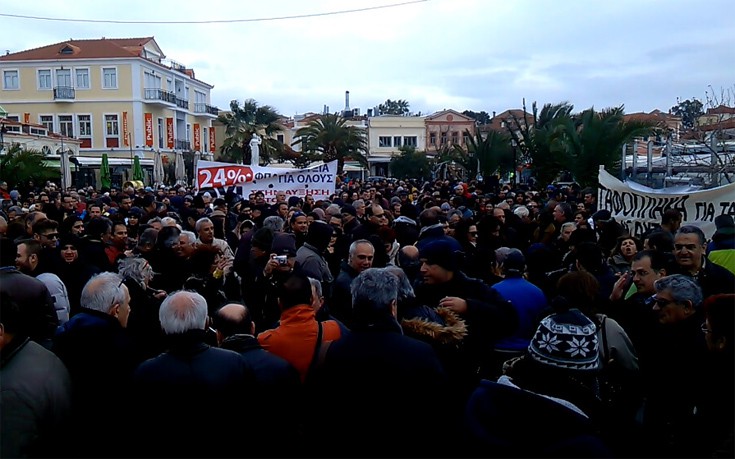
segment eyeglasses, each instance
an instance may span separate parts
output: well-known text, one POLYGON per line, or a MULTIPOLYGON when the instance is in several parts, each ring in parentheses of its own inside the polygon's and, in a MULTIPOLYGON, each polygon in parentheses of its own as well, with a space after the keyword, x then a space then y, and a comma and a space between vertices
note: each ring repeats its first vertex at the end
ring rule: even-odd
POLYGON ((711 330, 707 327, 707 323, 705 322, 703 322, 700 327, 701 331, 705 334, 711 333, 711 330))
POLYGON ((689 251, 694 251, 698 246, 694 244, 675 244, 674 246, 676 251, 680 251, 686 248, 689 251))
POLYGON ((43 235, 40 236, 47 238, 48 239, 58 239, 59 237, 59 233, 52 233, 43 235))
POLYGON ((478 234, 478 232, 476 231, 472 231, 467 233, 470 235, 475 236, 479 235, 478 234))
POLYGON ((650 298, 650 304, 653 306, 657 306, 661 309, 662 309, 672 303, 674 303, 677 301, 662 298, 658 298, 654 296, 650 298))

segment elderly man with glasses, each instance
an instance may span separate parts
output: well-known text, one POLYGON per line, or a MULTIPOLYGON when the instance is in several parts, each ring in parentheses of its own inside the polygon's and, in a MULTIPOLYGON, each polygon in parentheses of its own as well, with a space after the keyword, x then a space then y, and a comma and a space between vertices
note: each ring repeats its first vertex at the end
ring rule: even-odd
POLYGON ((699 450, 702 446, 698 432, 699 424, 696 417, 696 408, 702 394, 706 392, 706 381, 701 370, 708 357, 705 336, 700 329, 704 316, 701 306, 703 299, 701 288, 693 278, 685 275, 675 274, 654 281, 655 294, 650 298, 649 303, 659 323, 651 329, 650 346, 639 349, 639 361, 643 378, 645 402, 642 420, 643 433, 641 437, 648 448, 641 452, 644 457, 655 452, 656 456, 701 457, 699 450))

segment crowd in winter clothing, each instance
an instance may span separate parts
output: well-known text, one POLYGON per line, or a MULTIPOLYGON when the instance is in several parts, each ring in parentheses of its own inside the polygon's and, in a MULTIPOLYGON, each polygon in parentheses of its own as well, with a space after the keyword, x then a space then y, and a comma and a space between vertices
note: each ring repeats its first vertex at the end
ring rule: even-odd
POLYGON ((396 180, 363 181, 338 177, 336 193, 323 201, 276 192, 272 203, 261 190, 246 196, 182 186, 96 190, 89 188, 58 190, 53 183, 9 194, 0 214, 0 385, 1 389, 0 452, 1 457, 492 457, 732 457, 734 433, 735 224, 731 214, 716 218, 717 231, 710 239, 675 208, 661 210, 660 224, 641 235, 632 235, 606 210, 597 208, 596 190, 573 186, 537 188, 479 182, 396 180))

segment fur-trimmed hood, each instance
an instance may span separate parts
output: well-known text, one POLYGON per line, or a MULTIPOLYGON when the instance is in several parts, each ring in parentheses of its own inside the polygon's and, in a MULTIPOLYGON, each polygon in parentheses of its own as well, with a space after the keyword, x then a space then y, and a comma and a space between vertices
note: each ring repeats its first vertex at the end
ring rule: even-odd
POLYGON ((424 337, 445 345, 459 345, 467 334, 467 327, 465 321, 449 308, 443 307, 439 307, 434 310, 441 320, 441 322, 430 320, 424 317, 415 317, 402 319, 401 324, 406 334, 424 337))

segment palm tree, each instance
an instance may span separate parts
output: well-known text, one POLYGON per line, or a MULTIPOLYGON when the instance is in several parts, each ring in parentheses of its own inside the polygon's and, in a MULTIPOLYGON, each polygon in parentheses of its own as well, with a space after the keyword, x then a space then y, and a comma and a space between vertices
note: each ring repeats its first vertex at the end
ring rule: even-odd
POLYGON ((345 119, 336 114, 326 114, 314 119, 305 126, 297 130, 293 145, 302 144, 302 154, 306 154, 311 160, 321 160, 325 163, 338 160, 337 174, 343 174, 345 160, 356 160, 364 167, 368 166, 367 154, 368 144, 365 131, 355 126, 347 125, 345 119))
POLYGON ((552 183, 568 164, 567 151, 563 137, 564 130, 562 125, 571 117, 573 106, 567 102, 563 102, 556 104, 545 104, 539 114, 536 103, 532 103, 532 121, 525 116, 523 122, 512 115, 512 122, 508 124, 508 129, 512 139, 521 152, 523 162, 531 162, 535 176, 541 184, 552 183))
POLYGON ((280 156, 283 151, 283 145, 275 139, 275 134, 283 130, 283 126, 280 123, 281 115, 272 107, 267 105, 261 106, 253 99, 247 99, 241 106, 237 100, 232 100, 230 104, 230 112, 222 114, 218 117, 219 121, 225 125, 225 133, 226 137, 221 148, 221 152, 227 160, 249 163, 251 153, 249 143, 251 138, 254 133, 264 134, 260 150, 260 158, 267 164, 280 156))
POLYGON ((60 179, 60 170, 57 168, 46 166, 44 154, 41 151, 32 149, 28 150, 24 149, 18 144, 13 144, 5 155, 0 156, 0 177, 7 182, 10 189, 15 188, 23 189, 29 181, 36 183, 44 183, 48 180, 55 179, 60 179))
POLYGON ((621 147, 635 137, 651 135, 656 125, 645 121, 624 121, 624 108, 621 106, 596 112, 592 107, 575 116, 564 121, 563 126, 565 144, 567 148, 568 170, 572 172, 575 179, 581 186, 598 186, 598 167, 603 164, 608 171, 619 171, 621 160, 621 147))
MULTIPOLYGON (((465 130, 465 138, 469 140, 467 145, 468 153, 465 166, 470 172, 470 176, 475 176, 480 172, 484 177, 488 177, 498 172, 501 174, 514 171, 514 162, 513 155, 510 145, 511 139, 509 135, 493 131, 488 132, 487 136, 483 138, 478 128, 475 134, 475 138, 473 138, 469 130, 465 130), (477 169, 479 163, 479 171, 477 169)), ((455 148, 461 150, 461 147, 457 145, 455 148)))

